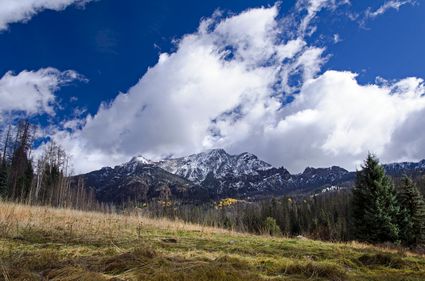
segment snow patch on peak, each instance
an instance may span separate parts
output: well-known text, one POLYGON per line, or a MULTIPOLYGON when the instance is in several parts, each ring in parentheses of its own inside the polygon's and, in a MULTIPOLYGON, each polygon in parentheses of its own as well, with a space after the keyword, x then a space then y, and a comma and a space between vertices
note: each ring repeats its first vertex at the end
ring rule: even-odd
POLYGON ((421 170, 425 169, 425 159, 418 162, 404 162, 394 163, 384 164, 383 167, 384 167, 386 171, 395 174, 399 174, 406 170, 412 171, 421 170))
POLYGON ((129 161, 135 163, 136 162, 142 164, 152 164, 156 163, 148 159, 141 155, 139 155, 134 157, 129 161))
POLYGON ((178 175, 195 182, 200 183, 205 180, 208 174, 212 174, 216 178, 223 178, 226 176, 231 175, 235 177, 242 175, 257 175, 259 170, 263 170, 271 168, 273 167, 269 164, 259 159, 255 155, 248 153, 243 153, 239 155, 230 155, 223 149, 213 149, 200 153, 180 158, 164 160, 156 163, 162 168, 171 173, 178 175))

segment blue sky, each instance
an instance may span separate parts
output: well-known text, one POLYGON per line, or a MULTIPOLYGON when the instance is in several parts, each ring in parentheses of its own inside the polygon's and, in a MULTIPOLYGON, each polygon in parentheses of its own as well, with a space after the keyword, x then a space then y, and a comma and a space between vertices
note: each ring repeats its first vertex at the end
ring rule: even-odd
MULTIPOLYGON (((423 51, 425 28, 425 5, 419 1, 332 1, 328 0, 272 1, 129 1, 105 0, 93 1, 61 0, 61 6, 31 7, 16 7, 12 16, 0 12, 0 63, 0 96, 18 90, 29 97, 37 87, 9 88, 15 78, 27 86, 26 76, 18 74, 36 73, 37 77, 54 77, 45 90, 46 100, 21 108, 8 99, 3 100, 2 114, 10 117, 17 113, 30 116, 40 123, 42 132, 63 145, 74 157, 76 171, 86 171, 100 166, 117 164, 139 152, 152 158, 180 156, 219 146, 235 153, 247 150, 255 153, 273 164, 286 166, 293 171, 300 171, 304 167, 337 164, 353 170, 368 150, 376 151, 385 161, 419 160, 425 157, 425 148, 420 144, 424 136, 414 133, 422 112, 423 83, 410 81, 409 88, 396 84, 408 77, 425 78, 425 58, 423 51), (204 116, 194 108, 210 108, 202 103, 202 95, 211 88, 208 81, 188 86, 197 62, 184 51, 186 47, 179 45, 185 35, 196 34, 201 21, 213 18, 214 26, 243 14, 254 13, 255 9, 276 10, 257 17, 273 20, 274 28, 263 32, 279 32, 272 40, 282 40, 281 46, 292 40, 304 41, 305 47, 296 50, 296 55, 278 63, 269 61, 275 56, 266 57, 264 61, 251 60, 250 54, 241 54, 241 59, 233 61, 235 69, 246 67, 246 71, 234 76, 235 82, 216 91, 241 91, 230 104, 223 98, 205 96, 205 100, 221 105, 204 116), (383 111, 373 126, 387 126, 380 120, 390 117, 388 128, 380 131, 379 143, 366 137, 353 140, 353 135, 374 134, 377 130, 372 126, 354 127, 365 121, 355 119, 354 112, 340 117, 337 113, 327 116, 320 111, 328 111, 320 101, 302 104, 300 96, 304 99, 336 102, 331 90, 323 89, 337 79, 342 79, 355 88, 346 89, 347 95, 359 90, 357 97, 374 95, 368 85, 387 96, 382 105, 383 111), (160 53, 188 55, 187 60, 180 64, 167 60, 170 68, 175 67, 178 72, 162 94, 148 93, 150 88, 166 83, 173 72, 161 69, 158 61, 160 53), (290 73, 287 87, 280 86, 269 92, 269 84, 282 84, 282 77, 271 80, 259 80, 263 74, 259 64, 274 64, 273 70, 290 73), (389 98, 400 87, 406 96, 415 91, 417 98, 401 106, 404 110, 398 112, 398 101, 389 98), (276 96, 300 101, 284 109, 271 106, 276 96), (181 134, 190 134, 190 138, 182 138, 178 132, 167 135, 157 134, 158 130, 174 131, 167 127, 182 127, 181 134), (173 110, 181 118, 180 123, 170 125, 172 118, 157 118, 173 110), (126 117, 127 109, 121 99, 135 99, 128 104, 138 104, 140 108, 133 108, 133 113, 126 117), (316 57, 296 62, 308 49, 317 50, 316 57), (266 104, 260 117, 248 116, 257 112, 254 102, 266 104), (248 87, 240 84, 251 76, 259 79, 257 84, 248 87), (297 31, 310 12, 312 16, 305 31, 297 31), (200 92, 186 102, 182 102, 194 86, 200 92), (317 133, 315 142, 299 139, 311 132, 317 133), (251 128, 247 128, 250 119, 263 120, 251 128), (153 104, 159 108, 150 113, 143 110, 153 104), (406 133, 400 128, 408 128, 410 139, 400 137, 406 133), (328 118, 338 118, 346 121, 333 124, 328 118), (204 123, 189 122, 197 118, 206 118, 204 123), (173 85, 179 85, 183 92, 173 91, 173 85), (183 95, 178 103, 171 103, 179 94, 183 95), (188 111, 176 109, 177 105, 189 107, 188 111), (306 74, 307 65, 317 65, 306 74), (325 93, 310 96, 316 89, 325 93), (103 134, 105 127, 117 127, 103 134), (154 70, 152 75, 145 75, 149 68, 154 70), (318 125, 312 129, 306 120, 318 125), (251 63, 255 63, 256 72, 251 71, 251 63), (220 16, 212 16, 217 10, 222 11, 220 16), (309 112, 316 112, 318 117, 310 117, 309 112), (102 103, 116 103, 99 108, 102 103), (329 70, 336 70, 333 74, 324 75, 329 70), (185 126, 202 129, 186 130, 185 126), (90 164, 81 166, 81 159, 90 164), (351 77, 348 73, 356 73, 358 77, 351 77), (253 142, 254 137, 265 141, 253 142), (98 141, 97 137, 112 141, 98 141), (46 72, 36 72, 43 69, 51 69, 46 72), (292 124, 301 115, 306 116, 292 124), (241 131, 237 136, 231 131, 241 131), (258 130, 265 132, 258 136, 258 130)), ((241 23, 236 20, 229 29, 239 29, 237 35, 244 39, 244 33, 256 28, 256 22, 241 23)), ((225 43, 223 32, 212 31, 208 38, 216 38, 216 32, 225 43)), ((377 108, 367 109, 359 102, 358 107, 370 114, 377 108)), ((211 43, 219 52, 223 52, 220 42, 211 43)), ((190 41, 198 50, 206 45, 190 41)), ((215 71, 204 68, 206 77, 215 71)), ((197 34, 200 40, 207 40, 207 36, 197 34)), ((11 1, 5 1, 4 5, 13 5, 11 1)), ((266 45, 260 48, 278 47, 266 45)), ((348 95, 343 101, 350 100, 348 95)))

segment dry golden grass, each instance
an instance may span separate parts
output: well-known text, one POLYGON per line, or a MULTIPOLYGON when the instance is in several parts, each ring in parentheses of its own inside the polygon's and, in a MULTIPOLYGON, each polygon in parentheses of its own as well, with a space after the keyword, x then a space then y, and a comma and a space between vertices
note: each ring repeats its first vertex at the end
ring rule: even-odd
POLYGON ((327 243, 318 241, 268 237, 236 233, 225 230, 163 219, 151 219, 140 216, 136 213, 121 215, 22 205, 0 202, 0 280, 180 280, 184 281, 223 280, 376 280, 425 280, 425 257, 399 249, 373 246, 357 243, 327 243))
POLYGON ((208 227, 194 224, 190 224, 180 220, 158 219, 153 219, 141 216, 135 212, 124 214, 107 214, 96 212, 90 212, 68 209, 59 209, 42 206, 31 206, 5 202, 0 203, 0 235, 5 236, 16 235, 20 233, 22 229, 30 229, 34 227, 42 227, 45 231, 62 229, 69 232, 70 235, 81 235, 89 239, 96 239, 100 234, 112 237, 122 236, 123 232, 131 232, 131 234, 136 234, 138 228, 153 228, 163 230, 186 231, 192 231, 206 233, 217 233, 236 234, 223 229, 208 227))

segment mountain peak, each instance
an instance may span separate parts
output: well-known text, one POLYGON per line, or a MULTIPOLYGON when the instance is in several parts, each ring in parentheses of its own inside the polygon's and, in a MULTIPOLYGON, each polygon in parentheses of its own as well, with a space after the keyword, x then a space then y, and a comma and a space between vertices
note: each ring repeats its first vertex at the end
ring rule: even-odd
POLYGON ((160 161, 158 164, 162 168, 172 173, 179 175, 197 183, 200 183, 206 179, 207 175, 211 173, 216 178, 223 178, 230 175, 237 177, 241 175, 257 175, 259 171, 271 167, 271 165, 259 159, 254 155, 249 153, 243 153, 239 155, 230 155, 223 149, 217 148, 215 149, 211 149, 201 153, 195 154, 185 157, 160 161))
POLYGON ((310 167, 306 167, 302 174, 309 174, 326 173, 330 172, 339 173, 348 173, 348 171, 338 166, 330 166, 332 167, 320 168, 310 167))
POLYGON ((154 164, 154 162, 148 159, 141 155, 139 155, 134 157, 128 162, 132 163, 149 164, 154 164))
POLYGON ((255 155, 251 153, 248 152, 244 152, 238 155, 239 158, 250 159, 257 159, 259 158, 255 155))
POLYGON ((229 155, 224 149, 220 148, 213 148, 215 149, 210 149, 205 151, 206 154, 211 155, 227 155, 225 156, 229 155))

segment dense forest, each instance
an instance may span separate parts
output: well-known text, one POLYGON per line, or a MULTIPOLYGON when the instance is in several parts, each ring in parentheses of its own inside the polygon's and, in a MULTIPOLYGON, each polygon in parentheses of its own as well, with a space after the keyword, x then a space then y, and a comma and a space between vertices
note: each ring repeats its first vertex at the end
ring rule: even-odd
POLYGON ((425 176, 420 176, 413 179, 406 176, 399 178, 391 178, 385 175, 384 170, 375 156, 369 155, 364 164, 363 169, 357 172, 357 177, 354 189, 345 189, 311 195, 286 196, 251 202, 229 198, 214 203, 195 206, 191 205, 180 205, 176 202, 168 201, 153 202, 138 210, 143 213, 155 217, 165 216, 210 226, 224 227, 231 230, 276 236, 304 236, 315 239, 334 241, 343 241, 356 240, 373 243, 381 243, 388 242, 410 246, 423 246, 425 235, 425 205, 423 196, 425 189, 425 176))

